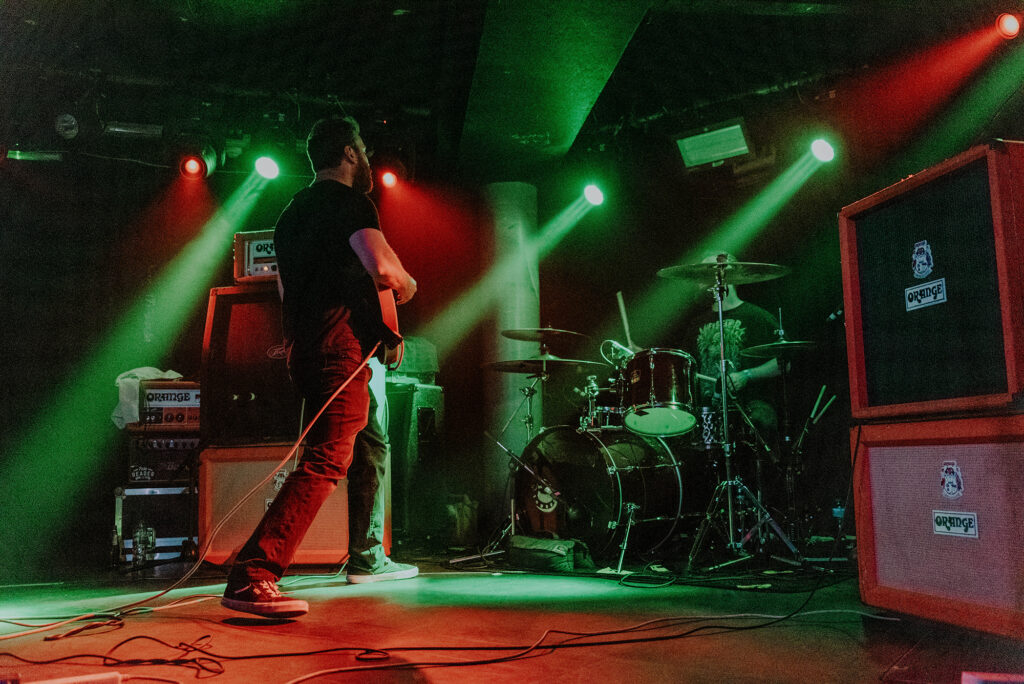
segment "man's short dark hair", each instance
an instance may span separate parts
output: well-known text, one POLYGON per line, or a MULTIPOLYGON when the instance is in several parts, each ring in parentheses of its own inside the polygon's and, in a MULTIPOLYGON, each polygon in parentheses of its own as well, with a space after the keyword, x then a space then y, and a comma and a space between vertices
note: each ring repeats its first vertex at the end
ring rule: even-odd
POLYGON ((315 172, 340 165, 344 157, 346 146, 356 147, 356 140, 360 134, 359 124, 351 117, 337 118, 321 119, 314 124, 307 138, 307 155, 315 172))

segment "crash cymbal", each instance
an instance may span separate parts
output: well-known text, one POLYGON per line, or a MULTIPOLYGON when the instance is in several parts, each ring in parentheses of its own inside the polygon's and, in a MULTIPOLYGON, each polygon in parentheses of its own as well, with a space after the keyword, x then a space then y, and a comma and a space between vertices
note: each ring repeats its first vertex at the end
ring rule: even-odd
POLYGON ((524 359, 492 362, 484 365, 485 368, 501 372, 537 374, 557 369, 575 366, 580 367, 602 367, 608 364, 584 360, 565 359, 549 354, 543 354, 532 358, 524 359))
POLYGON ((586 337, 585 335, 572 331, 549 328, 528 328, 524 329, 510 329, 502 331, 501 334, 508 338, 516 340, 548 344, 552 342, 586 337))
POLYGON ((740 351, 740 355, 755 358, 787 358, 801 352, 809 350, 815 347, 816 343, 812 341, 790 341, 785 340, 777 342, 750 347, 740 351))
POLYGON ((701 262, 664 268, 658 271, 657 275, 664 278, 692 280, 703 284, 714 285, 717 281, 717 275, 721 269, 726 284, 737 285, 760 282, 774 279, 784 276, 790 271, 789 267, 774 264, 750 262, 705 263, 701 262))

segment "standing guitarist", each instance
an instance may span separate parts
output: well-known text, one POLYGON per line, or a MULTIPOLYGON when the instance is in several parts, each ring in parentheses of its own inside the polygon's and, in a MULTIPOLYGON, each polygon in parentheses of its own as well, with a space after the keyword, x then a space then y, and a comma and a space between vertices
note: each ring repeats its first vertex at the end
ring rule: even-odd
POLYGON ((382 544, 384 518, 382 481, 388 447, 368 385, 372 371, 364 362, 375 347, 394 350, 400 343, 396 324, 384 325, 396 302, 404 305, 418 289, 383 236, 374 204, 367 196, 373 185, 367 150, 354 119, 319 120, 307 138, 307 153, 316 176, 313 183, 296 194, 277 221, 275 237, 290 372, 311 416, 327 407, 311 428, 301 460, 234 561, 222 601, 227 608, 269 617, 295 617, 308 612, 308 602, 283 595, 277 586, 320 507, 342 479, 348 477, 349 539, 348 581, 353 583, 412 578, 419 572, 415 566, 394 562, 386 556, 382 544))

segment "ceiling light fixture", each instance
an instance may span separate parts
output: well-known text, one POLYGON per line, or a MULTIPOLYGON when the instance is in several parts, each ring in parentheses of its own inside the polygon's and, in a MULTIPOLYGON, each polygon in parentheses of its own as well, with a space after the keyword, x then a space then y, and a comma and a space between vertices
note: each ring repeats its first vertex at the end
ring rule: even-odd
POLYGON ((750 151, 742 118, 737 118, 689 131, 675 140, 686 167, 690 169, 708 165, 713 167, 722 165, 726 159, 748 155, 750 151))

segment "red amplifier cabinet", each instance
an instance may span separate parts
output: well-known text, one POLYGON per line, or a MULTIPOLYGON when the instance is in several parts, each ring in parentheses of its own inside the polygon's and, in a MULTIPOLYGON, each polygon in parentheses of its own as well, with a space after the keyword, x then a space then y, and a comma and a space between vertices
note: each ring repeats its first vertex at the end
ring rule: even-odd
POLYGON ((264 442, 284 442, 297 436, 299 431, 301 401, 288 375, 279 293, 273 281, 210 289, 201 360, 200 381, 202 385, 201 425, 204 445, 250 444, 264 442))
POLYGON ((852 415, 859 419, 948 414, 979 409, 1005 409, 1017 403, 1024 384, 1024 159, 1024 142, 996 141, 969 150, 841 209, 839 217, 852 415))
POLYGON ((870 605, 996 634, 1024 638, 1024 502, 1020 494, 1024 480, 1024 415, 863 425, 852 429, 856 521, 860 586, 863 600, 870 605))

